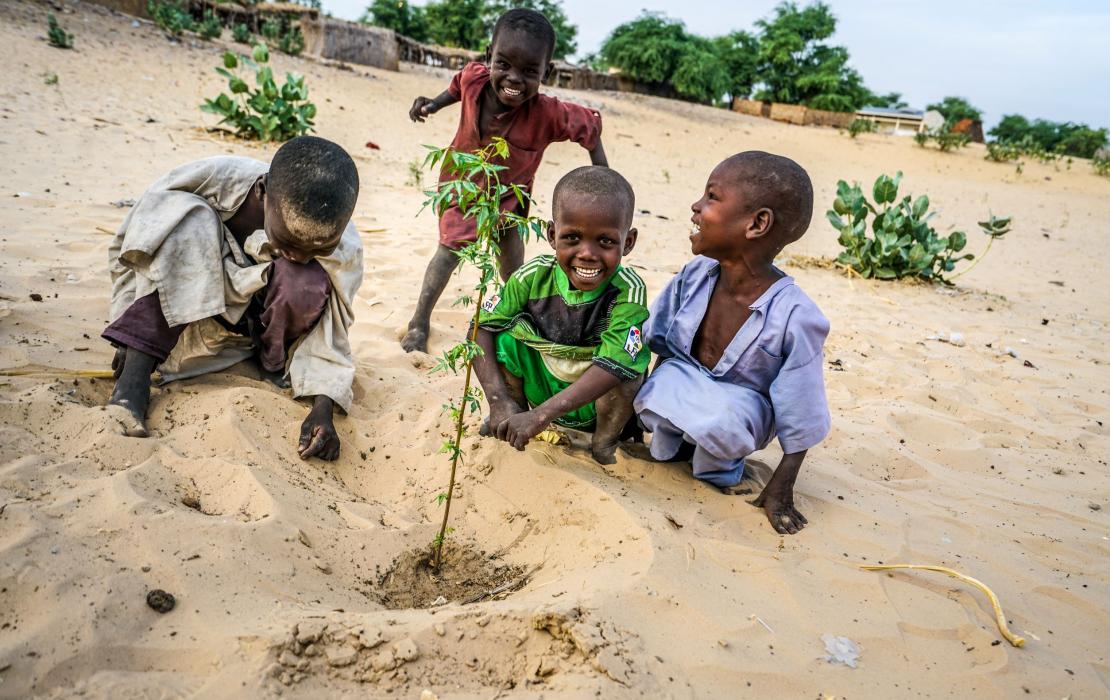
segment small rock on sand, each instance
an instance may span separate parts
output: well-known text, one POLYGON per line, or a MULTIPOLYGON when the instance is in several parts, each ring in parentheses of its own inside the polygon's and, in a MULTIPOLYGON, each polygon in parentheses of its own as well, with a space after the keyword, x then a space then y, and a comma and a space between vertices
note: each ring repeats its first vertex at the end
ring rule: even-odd
POLYGON ((350 665, 356 661, 358 657, 358 651, 348 646, 340 646, 342 647, 328 648, 326 653, 328 665, 335 667, 342 667, 350 665))
POLYGON ((149 607, 160 613, 164 614, 170 612, 175 606, 176 602, 173 595, 160 589, 154 589, 149 592, 146 597, 146 601, 149 607))

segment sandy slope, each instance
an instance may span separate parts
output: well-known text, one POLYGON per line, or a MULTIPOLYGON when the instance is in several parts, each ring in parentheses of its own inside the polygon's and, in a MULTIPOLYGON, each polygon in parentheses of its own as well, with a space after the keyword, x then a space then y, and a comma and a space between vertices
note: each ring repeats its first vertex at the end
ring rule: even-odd
MULTIPOLYGON (((42 368, 44 376, 0 379, 0 697, 85 697, 417 696, 427 687, 444 697, 742 697, 1018 697, 1099 697, 1108 693, 1108 393, 1110 183, 1079 163, 1070 171, 1030 164, 1023 175, 984 160, 978 147, 951 156, 918 149, 908 140, 784 126, 711 109, 631 95, 570 93, 604 112, 606 150, 638 190, 640 243, 632 259, 655 292, 687 257, 687 213, 712 165, 733 151, 756 148, 787 154, 809 168, 823 212, 839 178, 864 180, 901 168, 908 191, 929 193, 944 225, 968 228, 972 251, 986 243, 973 227, 988 211, 1015 216, 1015 230, 955 291, 851 280, 828 270, 789 267, 834 323, 826 354, 845 368, 827 375, 835 431, 808 459, 797 496, 812 525, 796 538, 776 536, 758 509, 693 481, 680 467, 623 459, 606 472, 578 451, 536 444, 522 454, 490 441, 468 440, 454 535, 525 570, 543 564, 524 589, 501 601, 428 610, 384 610, 374 602, 378 577, 398 554, 431 541, 439 511, 432 500, 445 483, 440 406, 460 385, 454 377, 432 377, 395 342, 434 241, 435 222, 406 178, 424 143, 446 143, 456 125, 450 112, 415 126, 405 116, 412 97, 442 90, 446 75, 408 67, 400 73, 342 70, 278 56, 276 67, 303 71, 319 108, 319 132, 355 153, 364 185, 355 221, 364 233, 367 269, 352 337, 359 368, 354 411, 337 422, 345 444, 340 462, 299 462, 291 438, 306 410, 244 370, 171 385, 154 396, 151 440, 123 439, 101 409, 110 383, 59 376, 56 369, 106 368, 111 352, 98 337, 107 313, 106 245, 123 212, 109 202, 135 197, 164 169, 215 152, 269 158, 273 149, 210 137, 196 104, 219 89, 217 46, 172 45, 150 27, 79 4, 62 19, 77 36, 77 52, 60 52, 43 42, 46 6, 13 1, 0 6, 0 41, 6 56, 0 116, 0 368, 42 368), (887 575, 857 571, 857 562, 945 563, 992 584, 1026 649, 1001 644, 985 600, 965 586, 932 574, 887 575), (825 664, 821 634, 848 635, 863 648, 858 669, 825 664), (161 617, 143 602, 150 587, 176 594, 178 608, 161 617), (925 339, 954 329, 968 338, 963 348, 925 339), (43 84, 47 70, 61 76, 58 87, 43 84)), ((577 146, 552 147, 537 182, 541 212, 560 173, 587 160, 577 146)), ((820 216, 794 254, 835 255, 835 234, 820 216)), ((464 315, 445 306, 435 317, 433 345, 440 350, 462 331, 464 315)), ((752 470, 760 478, 779 455, 769 448, 752 470)))

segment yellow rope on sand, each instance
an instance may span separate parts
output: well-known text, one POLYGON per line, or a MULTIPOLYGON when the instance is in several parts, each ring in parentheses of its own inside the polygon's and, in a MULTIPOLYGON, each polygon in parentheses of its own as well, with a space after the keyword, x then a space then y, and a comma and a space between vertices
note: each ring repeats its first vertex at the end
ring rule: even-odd
POLYGON ((878 571, 898 569, 923 570, 943 573, 975 586, 988 596, 991 603, 999 630, 1009 643, 1018 648, 1023 647, 1025 643, 1025 639, 1012 633, 1009 629, 999 601, 997 597, 990 588, 977 579, 967 576, 947 567, 924 565, 898 564, 888 565, 860 565, 861 570, 878 571))
POLYGON ((0 376, 19 377, 64 377, 87 378, 110 379, 114 378, 114 374, 112 370, 87 370, 54 369, 47 368, 43 369, 0 369, 0 376))

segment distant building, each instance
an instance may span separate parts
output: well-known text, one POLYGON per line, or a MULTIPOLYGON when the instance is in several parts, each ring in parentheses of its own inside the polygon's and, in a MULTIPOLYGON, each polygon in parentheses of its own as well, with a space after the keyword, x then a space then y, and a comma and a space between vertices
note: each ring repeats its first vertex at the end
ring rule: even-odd
POLYGON ((912 135, 922 131, 941 129, 945 121, 943 115, 934 110, 927 111, 878 107, 864 107, 856 112, 857 118, 870 120, 876 124, 878 132, 899 135, 912 135))

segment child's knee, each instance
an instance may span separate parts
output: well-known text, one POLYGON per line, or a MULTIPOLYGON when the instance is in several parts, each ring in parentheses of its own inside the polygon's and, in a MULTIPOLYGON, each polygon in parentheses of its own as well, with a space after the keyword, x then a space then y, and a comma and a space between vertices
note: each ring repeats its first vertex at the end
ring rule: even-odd
POLYGON ((304 264, 299 264, 280 258, 274 261, 268 286, 266 303, 267 307, 276 306, 296 317, 303 318, 318 316, 322 311, 331 291, 331 282, 327 273, 317 260, 312 260, 304 264))

